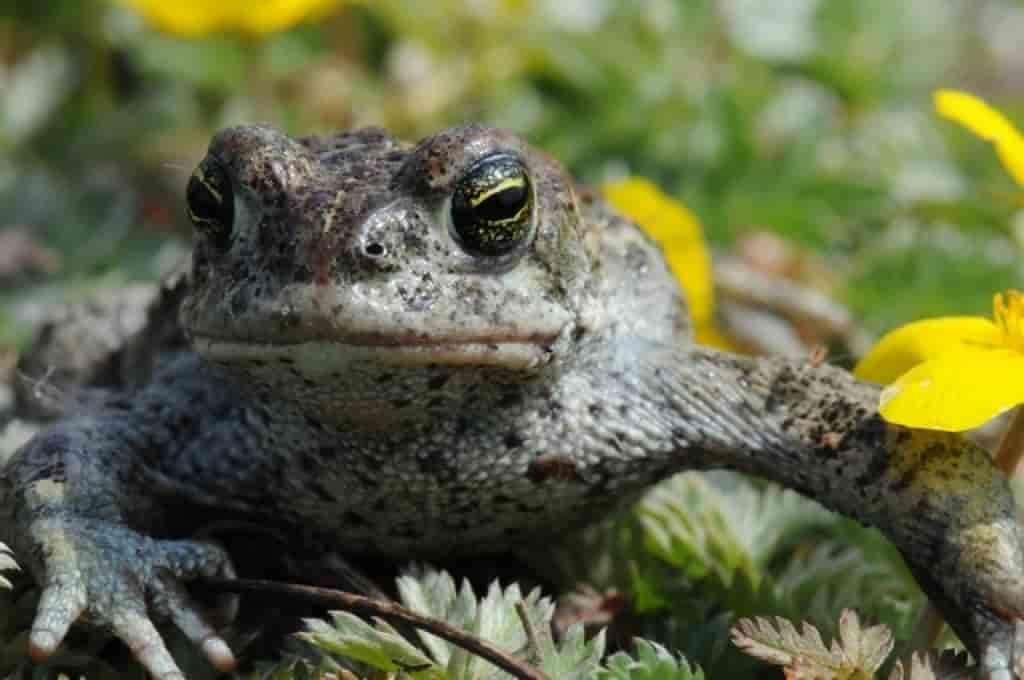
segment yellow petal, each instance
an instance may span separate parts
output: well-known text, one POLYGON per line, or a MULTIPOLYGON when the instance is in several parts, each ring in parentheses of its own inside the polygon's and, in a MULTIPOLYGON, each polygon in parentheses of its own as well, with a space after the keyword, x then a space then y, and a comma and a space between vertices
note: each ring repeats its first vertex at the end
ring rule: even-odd
POLYGON ((1024 137, 1018 135, 1013 138, 996 143, 996 150, 1004 167, 1019 185, 1024 186, 1024 137))
POLYGON ((1002 340, 999 328, 991 321, 982 317, 944 317, 919 321, 902 326, 887 334, 863 357, 854 370, 855 375, 864 380, 885 384, 889 383, 922 362, 973 347, 992 348, 1001 346, 1002 340))
POLYGON ((644 178, 634 177, 604 185, 602 192, 606 199, 614 208, 640 225, 644 231, 662 246, 671 269, 685 291, 691 315, 696 327, 711 326, 713 306, 713 287, 711 269, 711 259, 703 238, 703 231, 698 218, 682 204, 666 195, 652 182, 644 178))
POLYGON ((993 143, 1004 166, 1019 185, 1024 185, 1024 138, 1009 119, 981 99, 967 93, 950 90, 940 90, 935 93, 934 98, 935 109, 941 115, 957 122, 966 127, 976 135, 993 143))
POLYGON ((951 431, 964 431, 978 426, 999 414, 1024 402, 1024 355, 1013 351, 972 348, 927 361, 908 372, 883 391, 880 403, 880 413, 888 421, 909 427, 951 431))
POLYGON ((197 3, 191 2, 173 3, 162 0, 120 0, 121 4, 131 7, 140 14, 154 27, 163 32, 184 37, 196 37, 219 29, 220 13, 215 3, 197 3))
POLYGON ((338 0, 265 0, 256 3, 246 2, 244 8, 232 17, 235 26, 242 31, 258 34, 266 34, 286 29, 301 22, 311 20, 327 14, 338 4, 338 0))
POLYGON ((713 347, 734 353, 744 353, 744 349, 740 347, 734 342, 727 337, 713 324, 699 324, 694 329, 694 339, 698 344, 713 347))
POLYGON ((266 0, 254 3, 248 0, 221 0, 217 3, 203 0, 179 0, 173 3, 162 0, 119 0, 122 4, 132 7, 141 14, 156 28, 165 32, 188 38, 195 37, 218 31, 235 31, 259 35, 286 29, 298 23, 322 16, 339 4, 340 0, 266 0))

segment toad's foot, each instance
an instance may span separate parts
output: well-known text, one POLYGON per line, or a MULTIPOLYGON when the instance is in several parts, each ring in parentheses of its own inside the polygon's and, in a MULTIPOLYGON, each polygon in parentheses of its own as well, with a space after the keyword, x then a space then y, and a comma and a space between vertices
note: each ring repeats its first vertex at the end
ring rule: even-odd
MULTIPOLYGON (((1017 519, 1016 507, 1005 478, 993 465, 976 462, 962 468, 963 476, 958 476, 955 467, 948 464, 929 468, 927 461, 912 456, 918 463, 918 474, 907 492, 920 498, 921 518, 907 521, 907 534, 897 541, 909 566, 923 588, 978 661, 979 676, 985 680, 1024 680, 1024 529, 1017 519), (949 479, 956 480, 956 487, 950 488, 949 479)), ((911 435, 911 441, 928 441, 932 459, 941 457, 940 450, 956 450, 958 443, 961 455, 967 456, 967 441, 945 434, 916 432, 911 435)), ((895 449, 894 462, 900 468, 900 456, 913 453, 917 446, 905 445, 895 449)))
POLYGON ((134 656, 156 680, 185 680, 151 619, 169 619, 199 648, 215 668, 227 672, 233 669, 236 661, 226 642, 215 631, 202 607, 187 594, 182 581, 203 576, 233 577, 234 572, 226 553, 214 544, 195 541, 158 541, 106 522, 81 518, 49 517, 35 521, 29 530, 32 546, 31 557, 40 562, 43 591, 30 636, 30 655, 39 662, 52 656, 72 624, 81 617, 110 630, 130 648, 134 656))
POLYGON ((1024 614, 1022 610, 1024 587, 1019 579, 1012 583, 1006 583, 1004 592, 990 592, 983 603, 965 617, 952 617, 950 622, 976 655, 978 660, 978 677, 984 680, 1024 680, 1024 614), (972 632, 965 634, 963 628, 965 624, 972 632), (969 643, 973 636, 973 644, 969 643))
POLYGON ((1024 621, 1018 619, 1014 623, 994 627, 987 643, 982 645, 979 666, 979 676, 985 680, 1013 680, 1024 678, 1024 621))

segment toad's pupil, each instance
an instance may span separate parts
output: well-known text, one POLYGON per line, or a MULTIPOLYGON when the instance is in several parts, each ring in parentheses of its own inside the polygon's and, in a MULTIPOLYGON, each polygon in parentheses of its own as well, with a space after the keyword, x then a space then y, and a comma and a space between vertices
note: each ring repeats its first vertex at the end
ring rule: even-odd
POLYGON ((476 207, 475 212, 480 219, 497 221, 514 217, 523 207, 528 197, 528 193, 525 183, 518 186, 505 189, 490 196, 483 201, 476 207))

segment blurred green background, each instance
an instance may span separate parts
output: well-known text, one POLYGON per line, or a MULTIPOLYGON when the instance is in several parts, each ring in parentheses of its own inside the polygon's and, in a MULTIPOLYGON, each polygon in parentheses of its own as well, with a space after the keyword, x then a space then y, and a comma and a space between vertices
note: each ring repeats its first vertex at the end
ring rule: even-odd
MULTIPOLYGON (((632 172, 652 178, 701 216, 712 244, 727 249, 749 234, 766 230, 779 234, 830 275, 818 284, 849 305, 870 330, 881 331, 912 318, 943 313, 988 313, 992 292, 1021 282, 1024 223, 1020 191, 1005 174, 988 145, 931 112, 931 91, 956 86, 984 96, 1017 121, 1024 121, 1024 3, 1014 0, 490 0, 350 3, 321 0, 311 20, 283 16, 257 29, 244 23, 253 3, 204 32, 185 2, 146 2, 150 19, 132 5, 91 0, 7 1, 0 8, 0 346, 22 342, 32 321, 53 301, 103 285, 157 276, 188 243, 182 200, 183 185, 214 129, 239 122, 266 121, 303 134, 376 123, 413 139, 455 122, 477 120, 516 130, 563 160, 575 175, 593 183, 632 172), (191 27, 189 36, 170 31, 175 21, 191 27)), ((301 0, 275 0, 301 17, 301 0)))

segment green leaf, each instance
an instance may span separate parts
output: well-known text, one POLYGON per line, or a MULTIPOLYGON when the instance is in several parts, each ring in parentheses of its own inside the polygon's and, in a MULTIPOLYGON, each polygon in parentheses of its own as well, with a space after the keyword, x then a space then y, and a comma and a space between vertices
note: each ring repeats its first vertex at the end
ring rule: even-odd
POLYGON ((687 660, 681 655, 674 655, 660 645, 637 637, 634 642, 636 648, 635 657, 623 652, 618 652, 610 657, 603 668, 596 673, 595 680, 704 680, 705 676, 702 670, 696 666, 691 667, 687 660))
POLYGON ((560 643, 556 645, 549 624, 537 631, 540 649, 539 669, 549 677, 570 680, 585 680, 593 677, 598 670, 605 648, 605 630, 601 631, 587 642, 583 625, 578 623, 569 627, 560 643))
MULTIPOLYGON (((536 589, 524 597, 517 583, 503 589, 497 581, 491 584, 485 597, 478 599, 467 581, 458 587, 448 573, 427 568, 414 568, 397 579, 401 604, 421 615, 447 623, 503 649, 535 665, 552 678, 586 680, 598 669, 605 647, 604 634, 600 633, 587 641, 581 625, 571 627, 557 644, 550 627, 555 605, 536 589), (533 647, 516 606, 522 608, 536 643, 533 647)), ((422 630, 416 632, 426 652, 413 644, 387 623, 378 619, 371 624, 347 612, 332 612, 332 622, 315 619, 306 620, 307 630, 298 636, 328 658, 356 661, 378 670, 420 680, 503 680, 511 677, 480 657, 422 630)))
POLYGON ((761 489, 736 478, 725 478, 728 488, 714 484, 706 475, 685 474, 676 476, 650 493, 637 509, 646 533, 648 548, 667 562, 681 569, 689 578, 713 578, 724 590, 732 587, 738 576, 743 576, 756 589, 764 575, 764 567, 785 547, 786 539, 815 526, 826 526, 835 522, 834 517, 812 502, 795 493, 772 486, 761 489))
POLYGON ((318 619, 306 619, 307 630, 297 635, 320 650, 329 654, 356 660, 377 669, 389 672, 406 671, 414 678, 433 679, 446 677, 435 663, 385 622, 378 619, 371 625, 350 613, 340 611, 331 613, 333 625, 318 619))

